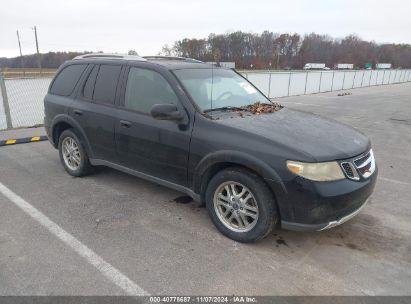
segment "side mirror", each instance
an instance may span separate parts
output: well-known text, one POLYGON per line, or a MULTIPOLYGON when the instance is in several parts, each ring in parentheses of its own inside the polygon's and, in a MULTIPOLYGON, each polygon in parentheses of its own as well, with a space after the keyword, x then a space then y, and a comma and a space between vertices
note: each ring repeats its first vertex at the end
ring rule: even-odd
POLYGON ((153 105, 150 112, 153 118, 161 120, 174 120, 178 121, 183 120, 184 116, 179 110, 176 105, 172 104, 157 104, 153 105))

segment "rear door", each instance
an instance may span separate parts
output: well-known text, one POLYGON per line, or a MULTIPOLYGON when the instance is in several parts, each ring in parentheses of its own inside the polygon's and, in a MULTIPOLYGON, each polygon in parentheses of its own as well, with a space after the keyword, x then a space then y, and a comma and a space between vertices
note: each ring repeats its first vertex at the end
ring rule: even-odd
POLYGON ((75 89, 87 68, 87 64, 72 64, 61 68, 51 84, 48 93, 45 97, 44 102, 45 119, 44 121, 46 130, 49 137, 52 137, 51 130, 53 120, 56 116, 67 113, 69 107, 75 97, 75 89))
POLYGON ((151 107, 155 104, 175 104, 182 111, 186 111, 180 102, 180 98, 167 79, 167 75, 162 75, 159 71, 146 67, 132 66, 127 69, 124 78, 125 85, 118 114, 119 119, 116 123, 116 142, 118 155, 121 163, 127 167, 152 176, 181 185, 187 186, 187 167, 192 124, 192 120, 188 119, 184 124, 180 122, 168 120, 156 120, 150 114, 151 107))
POLYGON ((120 90, 116 90, 120 82, 120 77, 123 67, 120 63, 106 63, 102 64, 95 64, 90 68, 89 73, 78 93, 76 100, 71 104, 70 115, 80 124, 86 135, 92 152, 92 158, 113 162, 117 162, 114 134, 114 128, 116 120, 116 102, 120 90))

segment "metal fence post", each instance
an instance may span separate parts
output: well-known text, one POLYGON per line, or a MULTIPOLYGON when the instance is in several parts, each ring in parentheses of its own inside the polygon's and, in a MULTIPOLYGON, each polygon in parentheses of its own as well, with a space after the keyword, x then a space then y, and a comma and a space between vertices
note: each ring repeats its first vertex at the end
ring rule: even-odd
POLYGON ((305 83, 304 96, 306 93, 308 79, 308 70, 306 73, 305 83))
POLYGON ((321 91, 321 87, 322 77, 322 73, 323 73, 321 70, 320 75, 319 86, 318 93, 322 92, 321 91))
POLYGON ((332 79, 331 92, 333 91, 334 81, 334 79, 335 71, 333 71, 332 79))
POLYGON ((273 73, 269 72, 269 78, 268 82, 269 80, 268 89, 268 98, 270 98, 271 88, 271 74, 273 73))
POLYGON ((371 86, 371 82, 373 70, 370 70, 369 84, 368 86, 370 87, 371 86))
POLYGON ((291 75, 291 71, 289 74, 288 89, 288 96, 290 96, 290 89, 291 75))
POLYGON ((3 76, 0 75, 0 85, 2 97, 4 111, 6 119, 6 124, 8 129, 10 129, 12 128, 12 124, 10 110, 7 94, 5 83, 3 76))
POLYGON ((362 76, 361 83, 360 87, 363 87, 363 83, 365 72, 366 71, 362 71, 362 76))
POLYGON ((354 75, 352 86, 352 90, 354 87, 356 77, 356 73, 357 73, 355 70, 354 75))

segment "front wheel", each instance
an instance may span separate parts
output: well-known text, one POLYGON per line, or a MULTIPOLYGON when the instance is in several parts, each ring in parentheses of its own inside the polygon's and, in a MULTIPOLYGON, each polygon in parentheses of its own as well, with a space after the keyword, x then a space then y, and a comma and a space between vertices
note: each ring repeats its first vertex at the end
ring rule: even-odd
POLYGON ((206 192, 206 206, 209 214, 214 224, 223 234, 232 239, 241 242, 253 242, 263 238, 270 233, 278 220, 278 216, 274 197, 261 178, 255 174, 241 168, 228 168, 216 174, 209 183, 206 192))

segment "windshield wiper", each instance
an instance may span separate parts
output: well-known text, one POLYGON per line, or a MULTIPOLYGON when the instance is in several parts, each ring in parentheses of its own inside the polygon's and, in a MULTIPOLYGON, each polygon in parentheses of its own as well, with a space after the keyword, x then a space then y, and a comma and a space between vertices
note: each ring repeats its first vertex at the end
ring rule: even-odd
POLYGON ((247 111, 247 109, 241 107, 229 106, 223 106, 225 107, 221 107, 209 109, 202 111, 205 113, 213 111, 217 111, 232 110, 243 111, 247 111))

